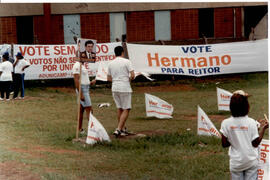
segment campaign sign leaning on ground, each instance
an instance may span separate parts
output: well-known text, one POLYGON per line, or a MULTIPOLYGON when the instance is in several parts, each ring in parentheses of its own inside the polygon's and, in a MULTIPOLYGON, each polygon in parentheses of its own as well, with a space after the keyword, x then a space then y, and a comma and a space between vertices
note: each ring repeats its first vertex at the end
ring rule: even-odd
MULTIPOLYGON (((26 80, 47 79, 53 79, 72 78, 72 68, 75 62, 75 58, 79 53, 78 48, 76 44, 71 44, 67 45, 14 45, 14 52, 15 56, 18 52, 21 52, 25 59, 27 61, 32 65, 24 71, 26 74, 25 77, 26 80)), ((89 76, 95 76, 98 68, 99 62, 109 62, 115 58, 114 52, 114 48, 122 43, 118 42, 116 43, 105 43, 96 45, 96 63, 85 63, 85 66, 88 71, 89 76)))
POLYGON ((155 96, 145 93, 145 97, 146 111, 146 116, 149 117, 166 118, 172 118, 172 114, 174 109, 172 105, 161 99, 155 96))
POLYGON ((171 46, 173 45, 153 45, 127 44, 129 58, 132 62, 135 71, 140 72, 146 72, 150 74, 169 74, 178 75, 199 76, 203 76, 225 74, 238 73, 251 72, 268 71, 268 39, 264 39, 262 40, 227 43, 200 45, 187 45, 183 46, 179 45, 171 46))
POLYGON ((90 113, 90 115, 88 125, 88 132, 86 142, 88 144, 94 144, 98 142, 99 141, 106 141, 110 142, 110 138, 107 133, 105 129, 99 121, 90 113))
POLYGON ((230 94, 230 92, 223 89, 217 87, 217 98, 218 106, 218 110, 230 111, 229 104, 230 106, 230 101, 232 94, 231 92, 230 94))
POLYGON ((204 135, 209 136, 213 135, 214 136, 221 137, 220 133, 219 132, 209 118, 206 114, 200 107, 199 105, 198 108, 198 113, 197 134, 200 135, 204 135))
POLYGON ((269 178, 269 149, 270 151, 269 144, 269 140, 263 139, 259 146, 259 163, 258 176, 258 180, 268 180, 269 178))

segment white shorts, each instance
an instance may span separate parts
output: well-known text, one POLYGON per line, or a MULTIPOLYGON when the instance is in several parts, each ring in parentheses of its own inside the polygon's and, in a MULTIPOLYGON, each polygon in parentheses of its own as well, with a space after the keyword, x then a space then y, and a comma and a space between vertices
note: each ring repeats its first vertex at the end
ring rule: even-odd
POLYGON ((125 109, 123 110, 131 109, 131 99, 132 93, 130 92, 112 92, 113 98, 118 109, 125 109))

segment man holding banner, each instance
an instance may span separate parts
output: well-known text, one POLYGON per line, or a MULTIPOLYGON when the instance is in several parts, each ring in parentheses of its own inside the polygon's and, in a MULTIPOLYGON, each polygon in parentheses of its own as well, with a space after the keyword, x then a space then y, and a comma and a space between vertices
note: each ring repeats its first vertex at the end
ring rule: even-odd
POLYGON ((258 175, 258 160, 259 156, 258 151, 258 147, 263 137, 265 130, 269 127, 267 120, 262 120, 260 125, 259 134, 258 131, 256 121, 253 119, 248 117, 249 107, 248 98, 248 94, 241 90, 239 90, 234 92, 231 98, 230 105, 230 109, 232 117, 224 120, 221 125, 222 141, 222 147, 229 147, 230 164, 231 180, 256 180, 258 175))
POLYGON ((134 79, 135 75, 134 70, 130 61, 129 60, 124 58, 124 50, 122 46, 117 46, 114 50, 116 57, 113 61, 109 63, 108 67, 108 71, 107 80, 111 82, 112 82, 112 95, 118 110, 118 126, 114 133, 113 133, 116 137, 128 135, 128 133, 124 129, 126 120, 127 120, 131 106, 131 97, 132 91, 130 83, 130 81, 134 79))

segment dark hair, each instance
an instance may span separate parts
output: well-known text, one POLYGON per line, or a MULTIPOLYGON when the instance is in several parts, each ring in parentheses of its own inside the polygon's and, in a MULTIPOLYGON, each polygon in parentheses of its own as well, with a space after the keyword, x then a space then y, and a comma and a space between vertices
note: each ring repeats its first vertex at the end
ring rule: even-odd
POLYGON ((93 44, 94 45, 93 41, 89 40, 85 42, 85 47, 89 44, 93 44))
POLYGON ((122 46, 119 46, 115 47, 114 51, 116 56, 121 56, 124 51, 123 47, 122 46))
POLYGON ((249 97, 245 96, 239 94, 235 94, 231 97, 230 104, 230 110, 233 117, 237 117, 246 116, 249 112, 249 107, 250 109, 249 105, 248 98, 249 97))

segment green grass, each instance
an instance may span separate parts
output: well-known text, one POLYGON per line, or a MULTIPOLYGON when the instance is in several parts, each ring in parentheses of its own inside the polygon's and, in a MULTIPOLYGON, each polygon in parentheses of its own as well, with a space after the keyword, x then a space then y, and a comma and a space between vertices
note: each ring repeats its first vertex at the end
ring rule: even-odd
MULTIPOLYGON (((217 107, 216 86, 231 91, 242 89, 253 95, 249 99, 251 107, 249 116, 255 119, 262 119, 264 113, 268 114, 268 73, 253 73, 219 77, 193 78, 187 78, 173 82, 164 81, 160 82, 133 83, 133 89, 132 110, 127 123, 128 128, 133 131, 153 131, 162 130, 166 131, 167 135, 147 137, 142 139, 118 140, 113 139, 112 143, 100 143, 93 146, 84 146, 77 143, 73 144, 71 139, 75 138, 76 124, 76 98, 75 93, 66 92, 61 89, 49 88, 26 88, 26 96, 32 97, 23 101, 0 102, 0 162, 13 161, 26 164, 26 169, 39 176, 43 179, 195 179, 229 179, 229 161, 226 149, 222 149, 219 138, 196 136, 197 124, 197 104, 210 116, 210 118, 215 125, 220 130, 221 119, 211 115, 218 115, 225 118, 230 116, 229 112, 218 112, 217 107), (165 120, 145 117, 144 93, 149 93, 157 96, 174 105, 173 119, 165 120), (160 92, 154 90, 162 85, 160 92), (174 91, 172 86, 180 88, 174 91), (185 130, 191 127, 191 131, 185 130)), ((96 88, 91 90, 91 96, 94 110, 94 114, 111 135, 116 126, 116 109, 109 88, 96 88), (98 109, 97 105, 104 102, 110 102, 112 107, 98 109)), ((84 120, 84 128, 87 128, 87 122, 84 120)), ((269 138, 267 132, 264 138, 269 138)))

